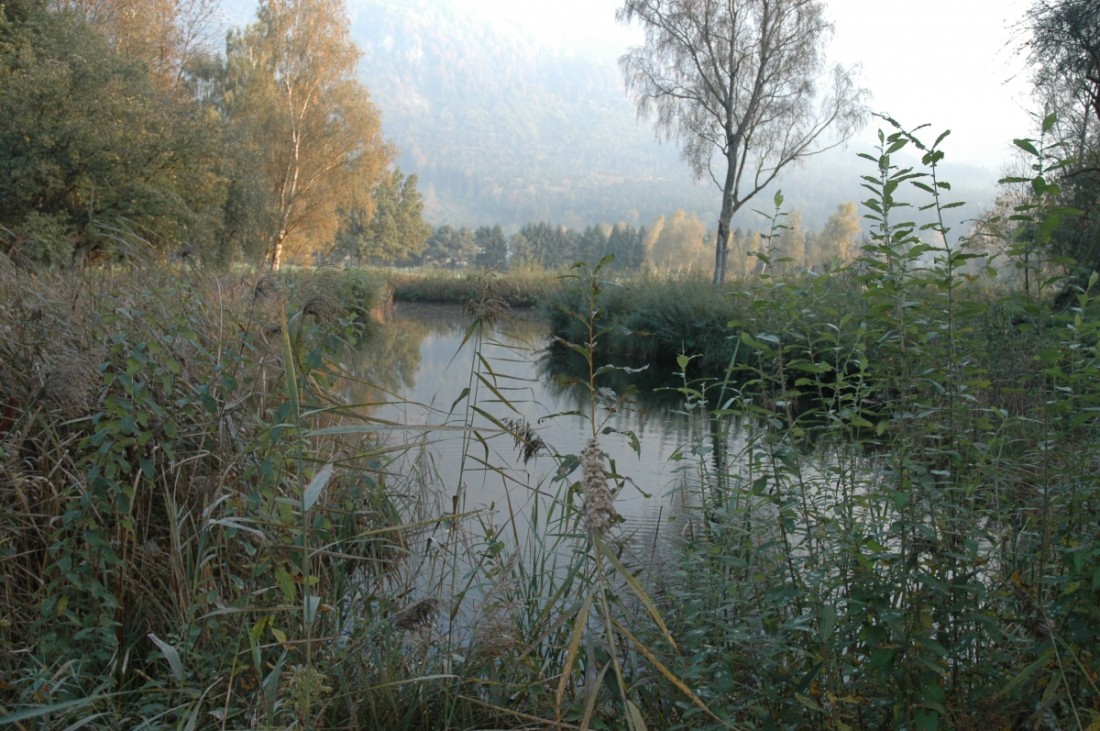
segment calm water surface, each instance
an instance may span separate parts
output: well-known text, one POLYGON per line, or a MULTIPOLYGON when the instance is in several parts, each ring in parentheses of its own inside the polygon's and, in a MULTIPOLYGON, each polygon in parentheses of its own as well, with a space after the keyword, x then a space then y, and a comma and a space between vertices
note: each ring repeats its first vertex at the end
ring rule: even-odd
MULTIPOLYGON (((576 389, 562 388, 539 362, 549 341, 546 325, 530 318, 509 319, 479 334, 468 332, 471 319, 458 308, 400 305, 382 334, 364 350, 361 361, 353 366, 365 383, 376 385, 367 398, 369 417, 378 423, 389 444, 418 444, 415 452, 431 467, 428 485, 438 487, 439 510, 480 511, 486 521, 499 528, 514 518, 518 524, 526 521, 534 501, 559 495, 564 483, 553 479, 562 464, 570 465, 592 435, 591 421, 576 389), (512 436, 498 426, 505 421, 525 421, 547 447, 525 464, 512 436)), ((705 414, 628 406, 610 409, 614 402, 606 398, 597 414, 598 428, 610 427, 616 432, 600 435, 600 443, 626 482, 616 500, 616 510, 626 518, 623 529, 665 526, 681 514, 683 503, 692 501, 689 488, 703 458, 692 452, 691 444, 706 444, 709 436, 705 414), (633 432, 640 448, 636 453, 626 432, 633 432)), ((578 470, 571 472, 568 483, 579 479, 578 470)))

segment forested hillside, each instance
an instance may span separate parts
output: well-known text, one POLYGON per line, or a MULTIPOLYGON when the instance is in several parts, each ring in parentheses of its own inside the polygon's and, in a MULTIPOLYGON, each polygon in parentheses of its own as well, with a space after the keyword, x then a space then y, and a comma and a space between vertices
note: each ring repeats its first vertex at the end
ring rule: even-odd
POLYGON ((678 208, 707 212, 714 201, 709 187, 693 183, 672 146, 658 146, 645 123, 637 124, 614 64, 600 64, 589 56, 551 54, 528 39, 504 35, 490 27, 469 22, 451 3, 369 3, 361 4, 353 20, 353 33, 364 52, 360 75, 383 111, 385 130, 401 151, 401 167, 419 174, 430 220, 464 224, 495 222, 517 226, 529 221, 551 220, 575 227, 592 222, 646 223, 660 213, 678 208))
MULTIPOLYGON (((720 195, 711 181, 694 182, 674 143, 658 143, 648 121, 636 119, 633 102, 627 98, 616 59, 626 49, 611 47, 602 52, 569 53, 472 18, 460 3, 449 0, 361 0, 352 12, 352 35, 364 52, 359 74, 382 112, 384 131, 399 149, 401 169, 418 174, 425 201, 425 214, 430 222, 472 226, 497 222, 512 230, 532 221, 551 221, 575 228, 589 224, 623 222, 642 226, 682 208, 712 225, 716 218, 720 195)), ((800 210, 808 227, 819 228, 840 203, 862 199, 856 153, 872 147, 873 124, 844 149, 833 151, 779 177, 789 207, 800 210)), ((982 207, 990 200, 997 171, 952 168, 959 196, 982 207)), ((747 210, 734 223, 748 229, 760 225, 758 216, 747 210)), ((762 209, 772 193, 766 190, 762 209)), ((904 120, 915 127, 921 120, 904 120)))

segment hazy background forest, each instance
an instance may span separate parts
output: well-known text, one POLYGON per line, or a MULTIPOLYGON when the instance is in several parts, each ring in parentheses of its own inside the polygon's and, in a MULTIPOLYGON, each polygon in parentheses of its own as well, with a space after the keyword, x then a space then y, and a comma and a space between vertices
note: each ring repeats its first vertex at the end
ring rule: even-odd
MULTIPOLYGON (((612 36, 601 46, 520 35, 507 26, 487 23, 457 2, 414 0, 407 2, 356 2, 351 32, 364 51, 360 74, 382 111, 384 128, 400 150, 400 166, 419 175, 429 221, 473 226, 499 222, 509 230, 531 221, 552 221, 577 229, 591 224, 625 222, 639 227, 681 209, 712 226, 720 205, 712 181, 694 181, 675 144, 658 142, 649 123, 637 119, 633 103, 626 93, 617 59, 626 49, 621 36, 612 36)), ((871 143, 870 135, 785 174, 781 186, 790 206, 800 211, 806 227, 818 230, 841 203, 862 199, 855 151, 871 143)), ((980 205, 991 203, 1000 160, 983 167, 967 163, 954 170, 959 194, 980 205)), ((760 218, 747 211, 738 223, 746 228, 760 225, 760 218)))
MULTIPOLYGON (((21 35, 32 73, 13 75, 5 97, 11 149, 27 148, 4 159, 6 195, 0 209, 6 251, 15 257, 53 265, 143 247, 213 265, 285 259, 301 264, 559 265, 614 253, 621 269, 707 269, 720 196, 711 180, 695 181, 674 143, 659 143, 649 123, 638 119, 617 65, 627 34, 578 33, 579 39, 532 37, 451 0, 319 2, 313 11, 327 17, 325 75, 326 97, 294 124, 274 112, 282 91, 272 85, 279 53, 275 11, 245 0, 191 0, 176 4, 97 0, 26 2, 10 4, 9 15, 37 7, 76 10, 68 21, 21 35), (326 112, 344 126, 324 129, 328 145, 356 161, 350 166, 306 149, 297 167, 288 164, 297 123, 323 126, 326 112), (58 158, 61 143, 74 151, 58 158)), ((781 177, 734 217, 731 268, 754 272, 773 193, 782 187, 787 215, 780 251, 792 267, 810 268, 853 257, 860 241, 860 153, 871 144, 870 125, 848 143, 785 170, 781 177)), ((968 202, 967 215, 991 209, 1004 159, 965 157, 951 167, 954 196, 968 202)), ((945 221, 956 235, 970 228, 953 208, 945 221)))

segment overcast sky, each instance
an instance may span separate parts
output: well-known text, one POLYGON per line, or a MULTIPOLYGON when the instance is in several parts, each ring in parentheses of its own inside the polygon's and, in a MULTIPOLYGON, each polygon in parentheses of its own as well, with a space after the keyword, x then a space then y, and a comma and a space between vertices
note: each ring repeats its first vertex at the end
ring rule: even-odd
MULTIPOLYGON (((910 128, 929 122, 928 136, 933 140, 944 129, 953 131, 944 146, 949 159, 977 163, 1000 173, 1012 153, 1012 138, 1034 134, 1025 61, 1018 56, 1019 34, 1013 29, 1031 3, 1027 0, 827 0, 827 13, 836 26, 831 61, 860 66, 861 85, 871 91, 870 107, 875 111, 889 113, 910 128)), ((461 0, 461 6, 491 22, 506 23, 550 45, 600 51, 615 59, 632 43, 641 40, 640 30, 617 23, 613 18, 620 0, 461 0)), ((874 143, 878 121, 873 121, 851 144, 868 150, 874 143)))

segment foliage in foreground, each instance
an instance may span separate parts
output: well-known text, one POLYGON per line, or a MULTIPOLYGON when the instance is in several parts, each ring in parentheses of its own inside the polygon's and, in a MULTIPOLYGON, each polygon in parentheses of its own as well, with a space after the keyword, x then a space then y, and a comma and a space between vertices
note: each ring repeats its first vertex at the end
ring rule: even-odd
POLYGON ((350 686, 364 666, 340 662, 350 647, 389 632, 373 612, 395 613, 389 582, 406 538, 397 513, 401 495, 390 487, 381 447, 365 439, 319 436, 344 421, 335 375, 322 354, 365 333, 373 288, 359 276, 327 271, 280 280, 269 276, 213 279, 160 271, 30 278, 0 260, 0 370, 0 482, 3 486, 0 544, 3 596, 0 717, 30 727, 64 725, 76 718, 125 727, 286 725, 353 702, 350 686))
MULTIPOLYGON (((934 247, 907 222, 898 189, 913 180, 942 208, 938 149, 897 128, 871 158, 873 240, 856 268, 810 279, 763 278, 711 334, 735 348, 723 367, 696 369, 692 341, 676 358, 679 405, 699 431, 678 451, 685 502, 677 539, 643 559, 613 501, 629 480, 602 453, 607 440, 633 438, 608 417, 630 406, 601 388, 605 375, 622 371, 599 356, 620 328, 605 305, 623 292, 605 282, 601 265, 566 278, 576 304, 561 316, 576 324, 563 346, 580 358, 574 382, 591 437, 579 454, 559 454, 522 415, 524 387, 487 356, 501 303, 490 288, 465 336, 474 350, 461 394, 435 425, 463 439, 458 475, 432 471, 432 426, 419 441, 384 448, 374 437, 393 425, 373 423, 344 405, 335 370, 336 340, 359 332, 332 293, 334 273, 277 281, 180 280, 158 295, 111 278, 62 286, 3 272, 4 415, 0 434, 5 486, 0 542, 4 581, 3 640, 16 650, 0 659, 7 721, 60 728, 82 719, 135 727, 478 728, 1089 728, 1100 716, 1095 637, 1100 633, 1099 362, 1093 279, 1066 314, 1011 296, 991 303, 971 291, 982 276, 970 249, 933 224, 934 247), (529 508, 479 512, 466 505, 466 481, 478 469, 530 499, 529 508), (922 151, 923 169, 897 169, 892 156, 907 145, 922 151), (532 481, 525 462, 537 456, 558 467, 545 481, 532 481)), ((683 285, 684 308, 709 295, 683 285)))
MULTIPOLYGON (((718 715, 741 728, 1086 728, 1100 719, 1095 639, 1100 631, 1100 501, 1097 480, 1100 441, 1095 273, 1067 313, 1053 312, 1024 293, 990 300, 979 253, 966 240, 953 244, 940 219, 922 231, 908 221, 903 187, 913 181, 935 211, 951 204, 938 167, 944 153, 897 126, 872 156, 876 174, 867 176, 874 238, 851 272, 789 280, 769 277, 725 296, 725 368, 714 369, 714 351, 685 349, 677 359, 685 407, 710 425, 681 456, 700 475, 696 503, 698 514, 683 542, 683 559, 658 577, 668 625, 680 648, 661 660, 718 715), (906 146, 919 149, 922 168, 897 168, 892 157, 906 146)), ((602 343, 629 354, 643 335, 631 317, 661 297, 644 287, 608 293, 602 343)), ((697 711, 672 700, 676 687, 647 672, 634 679, 646 715, 658 727, 712 727, 697 711)), ((704 289, 676 287, 667 300, 693 335, 711 333, 714 307, 693 305, 704 289)), ((559 323, 585 304, 585 293, 573 291, 559 323)), ((668 352, 668 339, 651 338, 668 352)))

